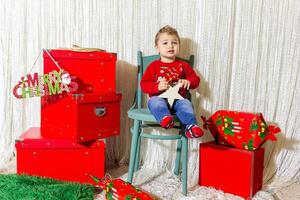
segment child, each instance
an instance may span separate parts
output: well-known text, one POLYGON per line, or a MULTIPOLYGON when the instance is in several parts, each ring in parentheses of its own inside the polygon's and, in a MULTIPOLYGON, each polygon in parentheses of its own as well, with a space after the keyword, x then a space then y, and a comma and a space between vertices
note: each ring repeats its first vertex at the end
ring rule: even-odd
POLYGON ((171 109, 166 100, 158 96, 170 87, 180 82, 181 86, 179 93, 181 96, 186 97, 188 90, 197 88, 199 84, 200 79, 192 68, 185 62, 176 59, 176 56, 179 52, 180 39, 177 30, 167 25, 160 29, 156 35, 155 40, 155 46, 160 56, 160 59, 156 60, 149 65, 142 78, 140 84, 143 92, 149 94, 150 98, 148 104, 149 109, 161 126, 167 129, 173 127, 174 123, 173 118, 171 113, 175 113, 179 119, 185 126, 185 133, 188 138, 194 138, 201 137, 203 133, 202 129, 198 126, 191 102, 187 99, 176 100, 171 109))

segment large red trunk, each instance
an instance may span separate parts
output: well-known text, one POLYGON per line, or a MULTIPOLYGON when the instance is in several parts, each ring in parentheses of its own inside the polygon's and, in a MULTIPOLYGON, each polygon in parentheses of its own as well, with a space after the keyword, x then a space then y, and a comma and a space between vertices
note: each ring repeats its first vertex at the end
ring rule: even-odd
POLYGON ((56 97, 47 96, 43 97, 42 101, 41 118, 41 128, 43 138, 56 139, 70 139, 77 142, 84 142, 116 135, 120 135, 120 106, 121 94, 111 93, 103 93, 99 94, 95 93, 83 94, 62 95, 61 97, 55 96, 56 97))
POLYGON ((95 184, 90 175, 100 177, 104 177, 105 155, 105 143, 100 140, 84 144, 78 144, 68 140, 51 140, 42 138, 40 132, 40 128, 30 128, 29 130, 22 134, 15 144, 17 151, 17 174, 25 174, 53 178, 60 180, 95 184))
POLYGON ((199 181, 199 185, 204 186, 211 186, 224 191, 225 192, 234 194, 242 197, 246 199, 251 198, 255 195, 254 194, 262 188, 263 169, 264 155, 264 148, 259 148, 253 151, 246 150, 229 147, 222 145, 215 144, 213 141, 208 143, 200 143, 200 158, 199 181))
POLYGON ((67 50, 48 50, 51 57, 44 51, 43 58, 44 56, 44 74, 48 74, 50 72, 54 70, 59 71, 59 69, 54 62, 55 61, 59 66, 61 68, 69 73, 75 80, 79 86, 77 93, 82 93, 89 92, 87 93, 110 92, 115 92, 116 88, 115 74, 116 68, 116 54, 112 53, 102 52, 79 52, 67 50), (53 57, 54 61, 50 58, 53 57))

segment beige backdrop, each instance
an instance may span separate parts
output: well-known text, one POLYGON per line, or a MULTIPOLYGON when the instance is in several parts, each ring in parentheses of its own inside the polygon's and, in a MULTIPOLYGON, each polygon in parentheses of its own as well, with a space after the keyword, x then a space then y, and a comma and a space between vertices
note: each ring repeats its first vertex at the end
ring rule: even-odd
MULTIPOLYGON (((229 109, 256 112, 262 112, 267 121, 276 123, 283 129, 277 143, 268 142, 265 146, 266 150, 264 175, 265 191, 272 192, 286 184, 299 181, 300 157, 299 151, 300 145, 300 71, 300 0, 268 0, 262 1, 232 0, 196 1, 166 0, 162 1, 138 0, 113 0, 109 1, 101 0, 72 1, 68 0, 22 0, 16 1, 0 0, 1 5, 0 10, 0 120, 0 168, 5 169, 14 161, 14 140, 25 130, 40 123, 39 109, 39 98, 20 100, 13 97, 12 89, 22 75, 32 72, 42 72, 42 61, 40 57, 36 65, 32 66, 42 48, 70 47, 73 43, 86 47, 98 47, 118 54, 117 73, 117 90, 123 93, 121 124, 121 136, 107 142, 108 148, 107 155, 109 163, 128 164, 130 141, 129 128, 131 124, 126 114, 132 102, 136 86, 136 52, 141 49, 145 54, 155 53, 153 38, 160 27, 169 24, 177 28, 182 38, 181 56, 186 57, 190 54, 196 54, 196 68, 202 79, 200 88, 194 91, 193 98, 196 113, 199 120, 201 115, 208 116, 220 109, 229 109)), ((150 167, 172 170, 174 163, 174 143, 150 142, 144 145, 143 156, 144 168, 150 167)), ((189 164, 189 185, 190 189, 197 184, 198 164, 198 142, 212 140, 207 132, 204 138, 190 141, 189 164)))

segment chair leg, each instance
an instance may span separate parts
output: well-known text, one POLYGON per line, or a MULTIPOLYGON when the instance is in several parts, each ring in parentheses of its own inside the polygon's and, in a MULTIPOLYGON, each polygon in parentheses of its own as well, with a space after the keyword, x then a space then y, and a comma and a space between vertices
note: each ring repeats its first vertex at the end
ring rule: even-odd
POLYGON ((188 140, 184 135, 182 138, 182 191, 183 195, 187 196, 187 167, 188 161, 187 163, 188 159, 188 140))
POLYGON ((181 139, 177 141, 176 155, 175 166, 174 173, 175 175, 179 175, 180 162, 181 158, 182 147, 182 143, 181 139))
POLYGON ((140 149, 141 137, 139 137, 138 140, 136 154, 135 162, 134 171, 135 172, 139 169, 140 157, 140 149))
POLYGON ((128 176, 127 181, 130 183, 132 183, 134 170, 135 163, 136 157, 136 152, 138 144, 139 132, 139 122, 138 120, 134 120, 134 126, 132 135, 131 146, 130 159, 128 172, 128 176))

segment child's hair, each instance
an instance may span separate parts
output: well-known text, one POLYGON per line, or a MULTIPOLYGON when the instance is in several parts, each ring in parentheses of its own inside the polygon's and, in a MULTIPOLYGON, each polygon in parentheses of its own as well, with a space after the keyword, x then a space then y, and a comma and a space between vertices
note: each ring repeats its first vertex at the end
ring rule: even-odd
POLYGON ((180 38, 176 29, 168 25, 167 25, 163 27, 157 32, 157 33, 155 37, 155 44, 156 46, 160 35, 160 34, 165 33, 166 33, 170 35, 174 35, 178 38, 179 44, 180 42, 180 38))

